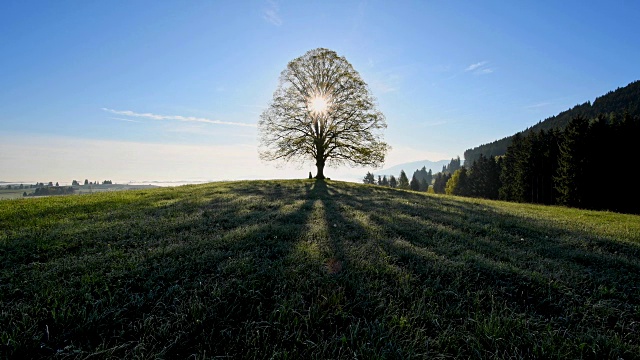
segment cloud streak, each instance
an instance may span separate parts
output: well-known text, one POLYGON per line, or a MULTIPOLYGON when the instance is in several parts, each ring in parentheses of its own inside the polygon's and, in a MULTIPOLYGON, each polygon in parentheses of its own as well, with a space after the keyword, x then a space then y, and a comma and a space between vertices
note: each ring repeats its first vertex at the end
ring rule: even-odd
POLYGON ((172 121, 202 123, 220 125, 225 125, 247 127, 256 127, 255 124, 242 123, 236 122, 232 122, 216 120, 206 118, 196 117, 192 117, 176 115, 162 115, 150 113, 139 113, 128 110, 115 110, 107 108, 102 108, 102 110, 110 113, 125 116, 137 118, 143 118, 155 120, 172 121))
POLYGON ((466 71, 473 71, 482 67, 487 64, 487 61, 482 61, 468 66, 465 70, 466 71))
POLYGON ((526 106, 523 108, 529 110, 533 109, 537 109, 541 108, 546 107, 553 104, 552 102, 543 102, 535 104, 526 106))
POLYGON ((486 66, 489 63, 486 61, 480 61, 482 62, 475 63, 468 66, 464 71, 467 72, 472 72, 477 75, 489 74, 494 72, 494 70, 493 69, 486 66))
POLYGON ((282 24, 282 20, 279 14, 279 10, 278 6, 276 2, 272 0, 268 1, 269 7, 265 10, 263 14, 263 18, 270 23, 276 26, 281 26, 282 24))

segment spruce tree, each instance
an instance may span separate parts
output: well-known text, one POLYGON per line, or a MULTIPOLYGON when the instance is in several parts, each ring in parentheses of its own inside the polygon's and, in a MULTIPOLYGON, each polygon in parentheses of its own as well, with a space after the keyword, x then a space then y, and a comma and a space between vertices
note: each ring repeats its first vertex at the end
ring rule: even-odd
POLYGON ((583 199, 586 191, 585 186, 587 174, 584 172, 587 168, 587 135, 589 124, 588 120, 582 116, 577 116, 570 121, 562 136, 560 146, 560 152, 558 162, 558 172, 555 179, 556 185, 556 189, 559 195, 558 202, 563 205, 577 207, 583 206, 583 199))
POLYGON ((398 180, 398 188, 403 189, 409 189, 409 181, 405 172, 402 169, 398 180))
POLYGON ((414 174, 411 180, 410 185, 411 190, 418 191, 420 190, 420 183, 414 174))
POLYGON ((396 188, 397 186, 397 182, 396 178, 392 175, 391 174, 389 181, 389 186, 392 188, 396 188))
POLYGON ((424 191, 424 192, 428 191, 429 184, 427 182, 426 178, 424 178, 420 180, 420 186, 419 191, 424 191))

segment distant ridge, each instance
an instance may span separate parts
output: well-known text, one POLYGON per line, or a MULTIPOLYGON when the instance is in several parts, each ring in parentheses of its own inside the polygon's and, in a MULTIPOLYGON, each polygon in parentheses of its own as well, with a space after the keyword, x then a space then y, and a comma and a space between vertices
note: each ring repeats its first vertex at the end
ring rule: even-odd
POLYGON ((442 171, 442 167, 448 165, 451 160, 441 160, 437 161, 423 160, 418 161, 410 162, 400 164, 374 172, 374 175, 394 175, 395 177, 399 176, 401 170, 404 170, 407 176, 410 178, 414 171, 421 169, 422 167, 426 167, 427 171, 431 169, 434 174, 442 171))
MULTIPOLYGON (((604 95, 596 98, 593 103, 589 101, 550 117, 522 131, 524 133, 543 130, 547 131, 552 129, 563 130, 570 121, 575 117, 579 115, 589 118, 593 118, 600 114, 606 114, 615 113, 620 114, 627 112, 631 115, 640 115, 640 79, 628 84, 627 86, 611 91, 604 95)), ((504 155, 508 146, 510 145, 513 137, 513 135, 464 151, 464 159, 466 163, 471 164, 482 154, 486 157, 491 157, 504 155)))

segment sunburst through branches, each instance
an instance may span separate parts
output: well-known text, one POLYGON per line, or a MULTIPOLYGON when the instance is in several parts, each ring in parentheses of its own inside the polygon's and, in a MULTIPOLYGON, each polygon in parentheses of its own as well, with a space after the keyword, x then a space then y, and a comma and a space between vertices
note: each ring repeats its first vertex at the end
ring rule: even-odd
POLYGON ((307 106, 312 115, 322 115, 329 111, 330 103, 329 97, 319 94, 317 94, 310 97, 307 103, 307 106))

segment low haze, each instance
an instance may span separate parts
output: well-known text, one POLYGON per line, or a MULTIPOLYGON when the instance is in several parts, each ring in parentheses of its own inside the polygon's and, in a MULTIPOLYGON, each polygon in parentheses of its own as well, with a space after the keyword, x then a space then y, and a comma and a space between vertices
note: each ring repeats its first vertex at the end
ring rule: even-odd
MULTIPOLYGON (((625 1, 452 2, 448 1, 130 1, 6 1, 0 3, 0 152, 0 181, 30 181, 113 180, 117 182, 144 181, 203 181, 266 178, 300 178, 315 170, 313 164, 281 168, 259 161, 257 124, 260 115, 270 102, 280 74, 288 62, 314 48, 325 47, 345 57, 368 84, 389 124, 383 136, 392 148, 383 167, 424 159, 435 161, 463 156, 465 150, 514 134, 550 116, 640 79, 640 48, 636 34, 640 3, 625 1)), ((356 181, 372 168, 344 168, 324 170, 330 178, 356 181)))

